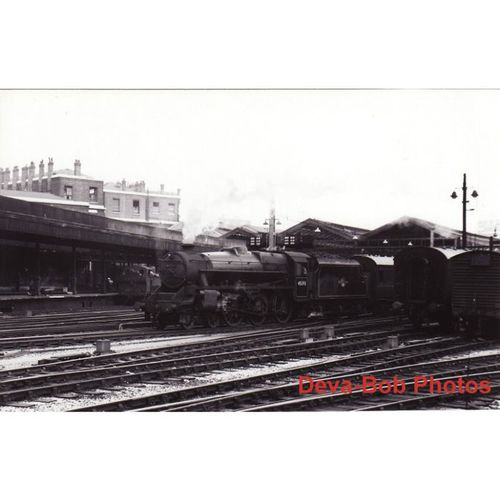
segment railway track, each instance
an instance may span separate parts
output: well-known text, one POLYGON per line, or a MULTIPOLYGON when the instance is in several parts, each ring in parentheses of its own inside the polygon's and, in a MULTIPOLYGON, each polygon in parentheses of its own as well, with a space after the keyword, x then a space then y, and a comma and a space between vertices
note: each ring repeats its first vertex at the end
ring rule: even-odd
MULTIPOLYGON (((230 337, 194 342, 184 345, 125 352, 101 356, 73 359, 24 368, 0 371, 0 401, 6 402, 31 397, 56 394, 65 391, 163 379, 171 377, 249 365, 253 363, 269 363, 282 361, 292 357, 302 357, 320 356, 377 347, 384 344, 388 330, 352 332, 360 327, 356 322, 337 327, 339 332, 343 332, 343 336, 330 339, 319 339, 324 331, 324 326, 308 327, 318 339, 314 342, 305 342, 298 340, 304 329, 298 327, 270 329, 234 335, 230 337)), ((410 326, 402 326, 396 331, 405 337, 412 335, 410 326)), ((379 327, 379 321, 370 327, 379 327)))
MULTIPOLYGON (((130 317, 122 317, 119 321, 114 318, 109 321, 91 320, 81 322, 77 320, 57 327, 42 325, 38 327, 12 330, 5 329, 0 331, 0 349, 15 349, 35 347, 48 347, 92 342, 103 338, 120 341, 141 338, 155 338, 173 335, 194 335, 198 333, 206 335, 214 335, 235 332, 244 332, 251 328, 247 325, 236 327, 219 327, 214 329, 196 328, 188 331, 176 328, 164 330, 159 330, 152 328, 149 322, 138 321, 136 313, 130 313, 130 317), (6 336, 13 333, 12 337, 6 336)), ((373 324, 390 324, 393 320, 386 318, 370 318, 370 319, 350 321, 345 324, 361 325, 367 321, 373 324)), ((327 320, 321 320, 314 322, 301 320, 290 323, 291 327, 311 325, 326 324, 327 320)), ((284 327, 276 323, 265 326, 267 328, 284 327)))
POLYGON ((420 360, 454 354, 478 347, 478 343, 457 342, 457 339, 443 338, 432 340, 423 337, 418 341, 412 342, 407 345, 389 349, 379 349, 343 357, 339 359, 312 362, 303 366, 274 371, 268 371, 254 376, 207 384, 149 395, 144 397, 125 399, 84 408, 80 411, 116 411, 146 409, 156 411, 176 409, 194 410, 223 409, 228 397, 234 397, 245 388, 251 391, 296 382, 299 375, 306 374, 313 374, 315 378, 332 376, 332 372, 340 371, 346 373, 367 366, 371 368, 375 365, 380 366, 396 366, 402 358, 405 362, 420 360), (225 401, 221 406, 220 401, 225 401))
MULTIPOLYGON (((376 392, 369 394, 361 388, 347 393, 305 395, 297 396, 298 391, 297 386, 276 389, 276 394, 253 393, 253 401, 241 395, 240 406, 232 407, 241 411, 296 411, 327 410, 356 411, 381 410, 434 408, 444 402, 455 400, 465 401, 467 403, 457 407, 470 408, 486 407, 494 402, 500 391, 500 353, 473 357, 474 368, 470 369, 471 359, 465 357, 453 360, 429 361, 349 374, 350 381, 356 386, 362 385, 362 376, 367 375, 385 379, 398 376, 400 387, 406 387, 401 394, 376 392), (493 387, 490 394, 448 393, 431 393, 429 387, 419 387, 415 389, 415 376, 423 376, 432 377, 435 385, 449 381, 455 382, 461 376, 464 384, 468 381, 480 379, 489 381, 493 387)), ((333 383, 343 380, 339 377, 330 377, 322 380, 333 383)))
POLYGON ((124 311, 102 315, 95 317, 80 316, 73 318, 69 317, 59 318, 48 318, 35 321, 8 323, 2 322, 0 329, 0 348, 15 345, 16 340, 20 343, 28 344, 28 339, 46 339, 52 336, 73 333, 78 333, 108 329, 117 329, 124 325, 131 326, 140 326, 144 327, 148 324, 142 320, 142 314, 135 312, 122 312, 124 311))

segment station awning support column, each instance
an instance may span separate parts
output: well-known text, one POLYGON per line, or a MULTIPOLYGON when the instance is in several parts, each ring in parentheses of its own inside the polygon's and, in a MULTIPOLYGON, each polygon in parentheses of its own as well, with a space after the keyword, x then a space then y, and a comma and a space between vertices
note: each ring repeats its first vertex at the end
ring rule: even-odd
POLYGON ((72 292, 75 296, 77 293, 77 257, 76 248, 74 245, 72 248, 72 273, 71 282, 72 292))
POLYGON ((38 296, 39 294, 40 296, 41 273, 41 265, 40 258, 41 260, 40 248, 40 244, 37 242, 35 245, 35 271, 34 290, 34 294, 38 296))

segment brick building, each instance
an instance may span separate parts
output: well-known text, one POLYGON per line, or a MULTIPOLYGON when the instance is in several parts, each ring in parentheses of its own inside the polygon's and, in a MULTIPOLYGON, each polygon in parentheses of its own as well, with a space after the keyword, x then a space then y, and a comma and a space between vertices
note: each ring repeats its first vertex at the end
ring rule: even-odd
MULTIPOLYGON (((73 203, 68 205, 83 206, 87 212, 97 214, 104 214, 104 204, 103 181, 95 179, 87 175, 82 174, 80 160, 75 160, 73 169, 62 169, 54 171, 54 160, 50 157, 46 169, 43 160, 39 163, 38 174, 34 162, 21 168, 21 176, 19 176, 19 167, 13 167, 11 178, 10 168, 0 169, 0 189, 10 191, 17 191, 47 193, 73 203)), ((51 202, 56 203, 53 197, 51 202)))
MULTIPOLYGON (((101 215, 128 222, 136 222, 160 225, 168 228, 178 224, 179 220, 180 190, 175 193, 165 192, 162 184, 160 191, 147 190, 144 180, 130 185, 124 180, 117 183, 105 183, 82 173, 81 162, 76 159, 72 169, 60 169, 55 172, 53 159, 49 158, 47 166, 42 160, 39 165, 37 173, 34 161, 21 169, 17 166, 13 167, 12 174, 10 168, 0 169, 0 190, 7 194, 11 191, 46 193, 52 196, 30 197, 29 201, 55 205, 66 205, 65 208, 101 215)), ((22 195, 16 198, 23 199, 22 195)))
POLYGON ((153 224, 160 224, 169 227, 179 221, 180 189, 175 193, 171 193, 165 192, 162 184, 160 191, 147 190, 144 181, 137 182, 133 184, 128 184, 124 179, 120 182, 114 183, 106 183, 104 186, 104 196, 105 216, 124 221, 132 221, 153 224))

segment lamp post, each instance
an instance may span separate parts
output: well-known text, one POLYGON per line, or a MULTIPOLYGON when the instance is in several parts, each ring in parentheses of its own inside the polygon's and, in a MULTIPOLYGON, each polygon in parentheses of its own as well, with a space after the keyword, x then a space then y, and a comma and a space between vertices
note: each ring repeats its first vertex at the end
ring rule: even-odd
MULTIPOLYGON (((469 200, 467 200, 467 186, 466 175, 464 172, 463 177, 463 184, 462 189, 463 193, 462 200, 462 216, 463 220, 462 229, 462 248, 465 249, 467 245, 467 224, 466 220, 467 208, 467 203, 469 203, 469 200)), ((478 197, 478 193, 475 189, 470 195, 474 198, 478 197)), ((458 197, 455 190, 451 195, 452 200, 458 197)))

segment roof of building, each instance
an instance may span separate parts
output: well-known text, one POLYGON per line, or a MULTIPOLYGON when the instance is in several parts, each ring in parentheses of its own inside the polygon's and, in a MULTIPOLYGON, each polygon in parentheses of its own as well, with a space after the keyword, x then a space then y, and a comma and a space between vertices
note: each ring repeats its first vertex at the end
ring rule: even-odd
POLYGON ((125 193, 146 196, 152 196, 169 197, 180 198, 180 189, 175 192, 170 192, 158 190, 153 190, 146 187, 145 183, 128 184, 122 185, 122 182, 105 182, 103 187, 105 191, 113 193, 125 193))
POLYGON ((63 169, 59 169, 53 172, 52 178, 59 176, 62 177, 79 178, 93 180, 97 180, 93 177, 85 174, 80 173, 79 175, 75 175, 75 172, 73 168, 65 168, 63 169))
MULTIPOLYGON (((394 229, 399 230, 406 227, 414 227, 434 232, 434 238, 454 239, 462 237, 462 232, 459 230, 451 228, 429 221, 414 217, 404 216, 366 233, 360 238, 364 240, 377 238, 380 235, 386 232, 394 229)), ((486 245, 488 237, 486 236, 468 232, 467 234, 481 241, 485 239, 486 245)))
MULTIPOLYGON (((267 234, 269 231, 268 226, 261 226, 246 224, 234 228, 222 234, 222 236, 226 237, 231 235, 235 235, 239 234, 244 233, 251 235, 267 234)), ((276 230, 276 234, 278 234, 280 230, 276 230)))
MULTIPOLYGON (((55 204, 73 206, 89 206, 89 203, 80 201, 68 200, 50 193, 44 192, 25 191, 9 190, 0 190, 0 196, 3 196, 29 202, 36 203, 55 204)), ((91 206, 95 208, 105 208, 99 205, 91 206)))
POLYGON ((283 231, 284 234, 289 234, 296 233, 303 229, 319 228, 321 232, 324 232, 347 239, 351 239, 356 236, 360 236, 369 230, 357 227, 349 226, 321 220, 312 218, 309 218, 283 231))

